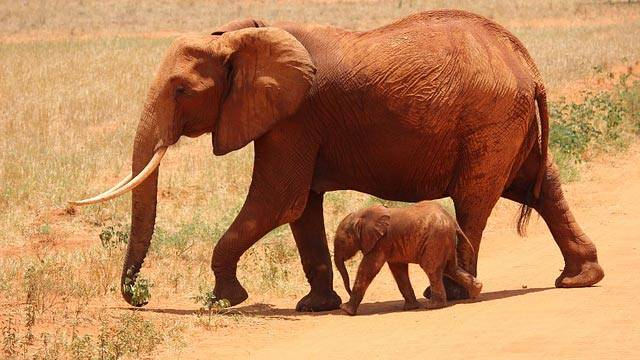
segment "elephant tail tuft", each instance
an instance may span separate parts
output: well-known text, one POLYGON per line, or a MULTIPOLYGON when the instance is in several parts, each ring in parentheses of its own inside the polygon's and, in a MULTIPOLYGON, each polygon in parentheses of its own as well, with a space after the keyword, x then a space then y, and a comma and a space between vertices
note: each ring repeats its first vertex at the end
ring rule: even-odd
POLYGON ((532 211, 532 207, 527 204, 528 203, 523 203, 520 208, 520 213, 517 220, 517 231, 518 235, 522 237, 526 236, 526 229, 528 225, 532 211))

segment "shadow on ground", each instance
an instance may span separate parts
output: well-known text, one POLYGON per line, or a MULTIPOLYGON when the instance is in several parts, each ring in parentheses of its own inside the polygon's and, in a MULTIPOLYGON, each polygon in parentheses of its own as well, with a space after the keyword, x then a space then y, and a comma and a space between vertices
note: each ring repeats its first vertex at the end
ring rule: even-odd
MULTIPOLYGON (((225 316, 241 315, 259 318, 271 319, 294 320, 298 320, 302 317, 334 315, 342 315, 341 311, 337 310, 327 312, 311 313, 303 313, 297 312, 292 308, 279 308, 272 304, 262 303, 255 303, 250 305, 234 307, 218 314, 225 316)), ((482 293, 477 299, 456 301, 449 302, 449 306, 454 306, 458 304, 468 304, 496 300, 533 293, 555 289, 555 287, 545 287, 543 288, 533 288, 495 291, 482 293)), ((361 304, 358 310, 358 315, 377 315, 402 311, 404 301, 399 300, 366 303, 361 304)), ((136 311, 159 313, 178 315, 194 315, 200 312, 194 309, 149 308, 135 308, 136 311)), ((125 310, 135 310, 132 308, 118 308, 125 310)), ((426 311, 421 308, 413 311, 426 311)))

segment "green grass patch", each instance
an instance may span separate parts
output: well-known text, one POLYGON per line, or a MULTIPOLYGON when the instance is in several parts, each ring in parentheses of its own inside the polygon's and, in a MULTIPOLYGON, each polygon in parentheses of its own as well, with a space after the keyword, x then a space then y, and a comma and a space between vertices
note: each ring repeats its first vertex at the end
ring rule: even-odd
POLYGON ((624 150, 640 131, 640 80, 624 75, 612 90, 595 93, 589 92, 585 93, 584 101, 578 103, 568 102, 563 98, 556 102, 550 103, 550 149, 556 163, 559 167, 564 180, 577 180, 579 176, 579 164, 589 160, 596 154, 607 152, 624 150))

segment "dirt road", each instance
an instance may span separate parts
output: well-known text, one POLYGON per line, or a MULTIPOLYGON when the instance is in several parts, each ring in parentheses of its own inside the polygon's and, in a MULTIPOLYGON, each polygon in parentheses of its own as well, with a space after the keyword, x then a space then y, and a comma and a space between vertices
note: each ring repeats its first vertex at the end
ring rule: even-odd
MULTIPOLYGON (((401 298, 386 266, 372 285, 364 300, 359 316, 349 317, 337 312, 312 315, 294 313, 295 299, 261 299, 251 295, 249 302, 239 309, 256 321, 248 325, 231 326, 218 332, 187 336, 188 346, 177 354, 169 352, 161 354, 163 358, 178 356, 185 359, 230 358, 326 359, 417 358, 445 359, 468 358, 631 359, 640 357, 640 301, 637 296, 640 279, 638 273, 640 254, 640 142, 625 154, 594 161, 583 174, 581 181, 565 186, 567 196, 579 221, 598 247, 600 261, 606 272, 605 279, 595 287, 578 289, 555 289, 552 283, 563 267, 561 255, 543 222, 534 215, 527 238, 519 238, 513 229, 516 207, 504 200, 495 210, 485 234, 480 254, 480 279, 486 287, 477 302, 458 303, 441 310, 403 312, 401 298)), ((417 294, 421 293, 428 280, 415 266, 412 270, 412 281, 417 294)), ((346 298, 344 290, 338 289, 340 295, 346 298)))

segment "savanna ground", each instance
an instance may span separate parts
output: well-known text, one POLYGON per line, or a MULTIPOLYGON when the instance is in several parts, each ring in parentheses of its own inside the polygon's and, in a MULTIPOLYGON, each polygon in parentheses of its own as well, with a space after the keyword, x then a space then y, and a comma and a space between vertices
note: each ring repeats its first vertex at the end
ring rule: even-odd
MULTIPOLYGON (((633 358, 638 356, 640 307, 636 297, 638 248, 637 239, 640 187, 640 144, 637 137, 640 127, 640 3, 600 1, 403 1, 249 1, 235 2, 165 1, 158 5, 150 1, 20 1, 0 3, 0 287, 1 356, 8 358, 270 358, 425 357, 463 357, 633 358), (66 208, 66 201, 101 192, 128 172, 134 131, 149 82, 164 50, 179 32, 206 32, 229 20, 246 17, 332 24, 359 30, 372 28, 416 11, 440 7, 467 9, 494 19, 514 32, 525 44, 541 68, 552 103, 552 151, 562 170, 567 196, 582 226, 595 242, 607 277, 595 288, 565 290, 552 288, 553 280, 564 263, 543 221, 533 221, 527 238, 519 238, 513 231, 516 207, 507 201, 500 201, 486 230, 480 257, 480 278, 486 286, 478 302, 465 302, 437 311, 400 312, 401 298, 386 268, 373 283, 358 317, 350 318, 337 313, 299 314, 291 310, 308 289, 289 227, 278 228, 246 253, 240 262, 239 275, 251 298, 236 309, 218 309, 208 302, 214 279, 209 267, 212 248, 241 207, 250 180, 253 152, 251 146, 223 157, 212 157, 210 138, 184 139, 169 151, 162 164, 156 233, 136 291, 142 298, 151 295, 150 304, 135 312, 120 299, 118 284, 124 247, 128 238, 129 196, 88 208, 66 208)), ((339 192, 328 194, 325 204, 325 220, 329 239, 340 219, 351 211, 379 201, 363 193, 339 192)), ((420 294, 427 283, 426 276, 412 269, 415 291, 420 294)), ((337 281, 334 286, 344 300, 347 296, 337 281)))

